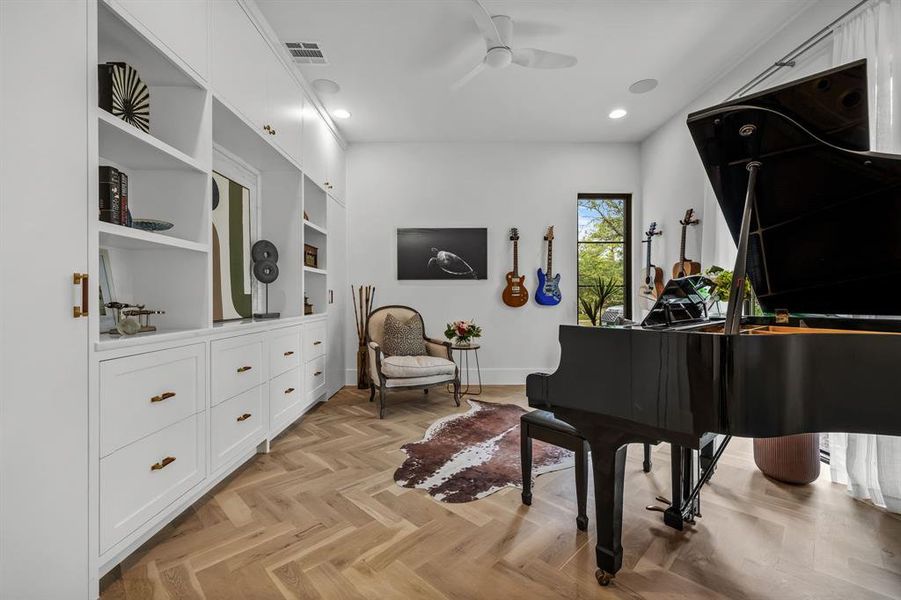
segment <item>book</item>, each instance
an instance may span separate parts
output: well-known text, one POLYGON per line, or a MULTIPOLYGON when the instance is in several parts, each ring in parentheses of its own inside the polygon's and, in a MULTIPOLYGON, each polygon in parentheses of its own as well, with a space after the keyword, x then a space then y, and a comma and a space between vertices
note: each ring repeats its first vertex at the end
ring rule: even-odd
POLYGON ((130 226, 128 215, 128 176, 123 172, 119 171, 119 216, 120 214, 119 224, 126 226, 130 226))
POLYGON ((101 221, 119 224, 121 223, 120 192, 119 183, 120 173, 116 168, 109 166, 101 166, 99 169, 99 217, 101 221))

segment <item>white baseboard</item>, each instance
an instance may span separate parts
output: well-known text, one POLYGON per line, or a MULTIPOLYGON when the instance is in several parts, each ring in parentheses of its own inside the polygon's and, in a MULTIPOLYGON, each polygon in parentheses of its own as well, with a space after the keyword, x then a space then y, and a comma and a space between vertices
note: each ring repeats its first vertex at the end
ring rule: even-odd
MULTIPOLYGON (((532 373, 552 373, 557 367, 536 367, 532 368, 481 368, 482 383, 486 385, 525 385, 526 377, 532 373)), ((346 369, 345 381, 346 385, 356 385, 356 369, 346 369)), ((474 368, 471 374, 472 379, 471 383, 476 386, 477 378, 474 368)), ((466 385, 466 374, 465 372, 461 374, 463 384, 466 385)))

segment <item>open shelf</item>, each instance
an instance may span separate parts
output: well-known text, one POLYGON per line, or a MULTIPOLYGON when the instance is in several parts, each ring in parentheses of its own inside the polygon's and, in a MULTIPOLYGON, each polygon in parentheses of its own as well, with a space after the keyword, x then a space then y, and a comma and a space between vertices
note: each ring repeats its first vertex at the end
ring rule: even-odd
POLYGON ((156 331, 131 335, 112 335, 108 333, 100 333, 99 340, 95 345, 95 350, 100 351, 166 341, 202 334, 208 330, 205 328, 172 328, 168 329, 162 328, 156 331))
POLYGON ((150 169, 190 168, 204 170, 210 153, 209 124, 209 90, 190 68, 180 65, 169 49, 159 45, 144 35, 144 29, 125 12, 121 13, 102 0, 98 5, 97 56, 98 63, 124 63, 134 68, 149 90, 149 135, 120 121, 111 115, 100 115, 100 154, 124 165, 150 169), (139 152, 130 164, 128 154, 119 155, 122 148, 104 148, 104 137, 116 129, 119 136, 114 142, 130 146, 136 139, 144 142, 143 147, 125 147, 126 152, 139 152), (131 134, 130 139, 122 134, 131 134))
POLYGON ((304 266, 304 271, 308 273, 323 275, 323 276, 327 274, 327 270, 306 266, 304 266))
POLYGON ((207 245, 183 239, 105 222, 98 222, 98 230, 100 235, 99 246, 104 247, 109 247, 133 250, 141 250, 167 248, 179 248, 199 252, 208 252, 209 249, 207 245))
POLYGON ((199 162, 181 151, 125 122, 102 109, 96 108, 99 126, 99 155, 109 158, 126 167, 154 170, 191 170, 199 172, 207 171, 199 162))
POLYGON ((327 230, 324 228, 310 221, 305 219, 304 222, 304 226, 315 231, 320 233, 327 236, 327 230))

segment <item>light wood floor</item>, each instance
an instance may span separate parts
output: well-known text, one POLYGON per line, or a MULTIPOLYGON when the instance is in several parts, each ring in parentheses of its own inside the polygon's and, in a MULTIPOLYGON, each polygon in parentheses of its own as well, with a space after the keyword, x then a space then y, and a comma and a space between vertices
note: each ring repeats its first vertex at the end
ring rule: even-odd
MULTIPOLYGON (((770 482, 754 468, 749 440, 734 440, 702 498, 702 518, 693 529, 679 533, 664 526, 659 514, 643 509, 658 494, 668 495, 668 449, 655 449, 653 473, 641 473, 640 447, 629 448, 623 538, 625 565, 610 588, 600 588, 594 580, 593 521, 588 534, 576 531, 572 469, 538 477, 532 507, 522 507, 517 489, 509 489, 470 504, 439 504, 420 490, 401 489, 391 476, 403 459, 401 444, 418 439, 432 420, 457 410, 448 395, 435 390, 426 398, 419 392, 395 392, 384 421, 379 421, 366 393, 347 388, 276 440, 270 454, 257 456, 227 482, 197 504, 122 565, 122 577, 107 583, 103 599, 199 598, 218 599, 320 598, 324 599, 485 598, 807 598, 816 599, 901 598, 901 518, 849 498, 842 487, 828 482, 826 475, 810 486, 794 487, 770 482)), ((482 399, 525 404, 524 390, 518 387, 489 387, 482 399)))

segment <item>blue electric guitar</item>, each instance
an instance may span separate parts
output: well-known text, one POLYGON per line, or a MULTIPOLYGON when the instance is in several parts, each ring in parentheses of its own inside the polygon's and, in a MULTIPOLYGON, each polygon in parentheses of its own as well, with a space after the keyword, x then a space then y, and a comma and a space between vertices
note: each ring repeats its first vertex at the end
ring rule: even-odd
POLYGON ((559 304, 562 298, 561 293, 559 288, 560 274, 552 275, 552 244, 554 236, 553 230, 553 226, 549 226, 545 238, 547 242, 547 270, 543 271, 539 268, 537 275, 538 279, 538 284, 535 296, 536 302, 542 305, 552 306, 559 304))

